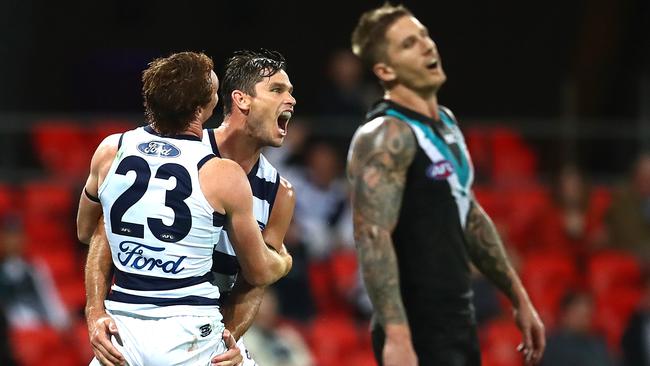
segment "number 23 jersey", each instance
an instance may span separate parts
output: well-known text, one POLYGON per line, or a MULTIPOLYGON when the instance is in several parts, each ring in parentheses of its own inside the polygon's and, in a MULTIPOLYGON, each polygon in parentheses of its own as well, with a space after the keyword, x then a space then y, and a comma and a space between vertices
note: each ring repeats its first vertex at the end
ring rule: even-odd
POLYGON ((201 142, 200 138, 188 135, 165 137, 158 135, 151 127, 147 126, 125 132, 120 138, 118 152, 106 177, 99 188, 99 197, 103 208, 105 227, 115 268, 115 281, 107 298, 106 309, 151 317, 165 317, 177 315, 217 315, 220 295, 218 287, 211 284, 212 277, 211 270, 213 249, 225 222, 225 216, 213 210, 203 194, 199 182, 199 171, 203 164, 215 156, 208 147, 201 142))

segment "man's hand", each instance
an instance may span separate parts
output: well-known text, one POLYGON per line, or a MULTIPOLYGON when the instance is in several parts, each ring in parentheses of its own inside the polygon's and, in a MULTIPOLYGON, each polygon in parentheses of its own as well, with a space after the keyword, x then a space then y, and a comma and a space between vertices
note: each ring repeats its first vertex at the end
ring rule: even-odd
POLYGON ((225 352, 212 358, 211 364, 215 366, 238 366, 243 364, 243 357, 241 354, 240 350, 237 346, 237 342, 230 332, 226 328, 223 333, 223 338, 225 343, 228 350, 225 352))
POLYGON ((103 312, 96 315, 87 315, 87 321, 90 340, 93 351, 96 357, 102 365, 109 366, 121 366, 125 365, 125 360, 123 356, 111 342, 111 335, 115 336, 120 342, 118 330, 114 321, 107 313, 103 312))
POLYGON ((284 261, 285 265, 285 269, 284 274, 286 276, 292 268, 293 262, 292 256, 290 254, 287 250, 285 245, 283 244, 282 243, 281 248, 279 251, 277 251, 284 261))
POLYGON ((410 331, 407 327, 398 325, 388 325, 385 330, 386 334, 385 342, 382 353, 383 365, 386 366, 418 366, 418 360, 411 341, 410 331))
POLYGON ((541 361, 545 347, 545 328, 537 312, 531 303, 528 301, 521 304, 520 309, 514 309, 515 322, 522 333, 523 339, 522 343, 516 349, 523 354, 525 359, 526 365, 536 365, 541 361))

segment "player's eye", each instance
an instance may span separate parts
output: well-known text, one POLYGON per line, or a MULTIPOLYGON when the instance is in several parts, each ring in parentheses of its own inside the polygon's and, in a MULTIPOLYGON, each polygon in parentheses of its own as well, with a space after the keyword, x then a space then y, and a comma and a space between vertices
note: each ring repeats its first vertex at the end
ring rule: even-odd
POLYGON ((415 37, 408 37, 407 39, 402 42, 402 48, 407 49, 412 47, 415 43, 416 42, 415 37))

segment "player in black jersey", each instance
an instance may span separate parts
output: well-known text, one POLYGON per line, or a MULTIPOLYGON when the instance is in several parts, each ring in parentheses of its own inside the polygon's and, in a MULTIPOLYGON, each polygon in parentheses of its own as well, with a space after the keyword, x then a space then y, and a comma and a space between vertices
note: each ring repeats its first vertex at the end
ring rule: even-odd
POLYGON ((470 283, 470 261, 512 301, 515 320, 523 335, 522 351, 528 365, 540 362, 545 346, 544 327, 516 273, 510 264, 495 227, 472 194, 473 169, 462 134, 451 111, 437 104, 437 92, 446 79, 437 48, 426 29, 406 7, 387 5, 363 13, 352 35, 352 50, 376 76, 385 90, 384 98, 371 109, 366 122, 356 132, 349 151, 347 172, 352 185, 355 238, 366 287, 374 307, 373 328, 373 345, 377 360, 384 365, 481 365, 470 283))

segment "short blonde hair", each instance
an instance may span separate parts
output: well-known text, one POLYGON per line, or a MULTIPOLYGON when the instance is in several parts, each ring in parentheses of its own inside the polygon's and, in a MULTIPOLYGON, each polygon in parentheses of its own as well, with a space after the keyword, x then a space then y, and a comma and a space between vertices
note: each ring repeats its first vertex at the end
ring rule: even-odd
POLYGON ((351 40, 353 53, 359 57, 367 68, 371 69, 376 63, 384 60, 386 51, 386 31, 393 23, 404 16, 411 16, 412 12, 402 5, 394 6, 386 2, 383 6, 367 11, 362 14, 352 34, 351 40))

